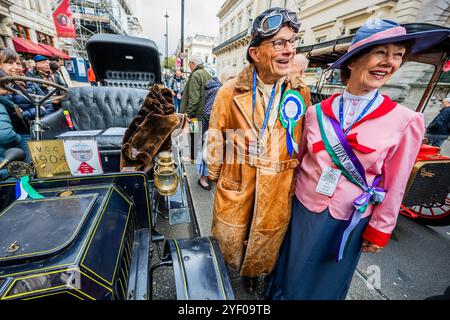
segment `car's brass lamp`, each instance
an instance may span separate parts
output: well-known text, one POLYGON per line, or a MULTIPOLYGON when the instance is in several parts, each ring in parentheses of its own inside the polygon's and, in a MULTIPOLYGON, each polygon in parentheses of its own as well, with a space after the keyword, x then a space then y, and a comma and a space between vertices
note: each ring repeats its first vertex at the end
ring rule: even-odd
POLYGON ((171 152, 164 151, 159 153, 156 159, 156 164, 154 168, 155 178, 154 183, 160 195, 167 196, 175 194, 177 189, 179 177, 177 174, 177 170, 174 163, 173 157, 171 152))

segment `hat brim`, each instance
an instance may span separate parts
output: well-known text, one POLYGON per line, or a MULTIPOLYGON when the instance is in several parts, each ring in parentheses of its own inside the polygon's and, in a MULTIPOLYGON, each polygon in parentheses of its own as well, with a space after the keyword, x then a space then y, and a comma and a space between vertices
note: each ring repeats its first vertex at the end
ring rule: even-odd
POLYGON ((410 53, 413 54, 423 51, 438 43, 446 38, 450 35, 450 30, 435 30, 419 32, 404 35, 396 36, 378 40, 368 43, 362 45, 345 54, 342 56, 327 69, 337 69, 341 67, 343 63, 351 57, 365 49, 372 46, 383 44, 399 42, 409 40, 415 40, 410 53))

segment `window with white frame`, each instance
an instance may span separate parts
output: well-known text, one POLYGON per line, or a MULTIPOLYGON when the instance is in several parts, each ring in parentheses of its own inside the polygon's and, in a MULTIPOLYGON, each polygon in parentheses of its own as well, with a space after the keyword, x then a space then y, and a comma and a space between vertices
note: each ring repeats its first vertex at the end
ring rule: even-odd
POLYGON ((247 20, 250 27, 251 27, 253 16, 252 18, 252 14, 253 2, 251 2, 250 5, 247 6, 247 20))
POLYGON ((237 33, 241 32, 244 29, 242 25, 242 21, 243 13, 240 13, 237 18, 237 33))

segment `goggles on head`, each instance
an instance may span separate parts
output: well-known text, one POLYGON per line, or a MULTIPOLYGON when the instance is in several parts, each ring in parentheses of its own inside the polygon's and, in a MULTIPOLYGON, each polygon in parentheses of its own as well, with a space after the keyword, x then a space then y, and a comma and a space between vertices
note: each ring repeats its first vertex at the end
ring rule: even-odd
POLYGON ((285 10, 281 11, 276 11, 269 14, 260 20, 259 27, 255 31, 255 36, 258 36, 266 38, 271 36, 277 33, 281 29, 283 25, 287 23, 295 32, 299 32, 298 31, 300 27, 300 23, 295 12, 285 10))

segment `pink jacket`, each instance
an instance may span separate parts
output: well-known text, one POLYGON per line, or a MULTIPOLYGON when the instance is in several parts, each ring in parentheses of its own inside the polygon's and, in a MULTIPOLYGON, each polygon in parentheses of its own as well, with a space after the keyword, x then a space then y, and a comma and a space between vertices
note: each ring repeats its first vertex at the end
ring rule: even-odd
MULTIPOLYGON (((363 217, 371 216, 369 224, 363 234, 363 238, 380 246, 386 245, 395 226, 408 179, 417 156, 425 130, 423 115, 413 111, 394 102, 388 97, 384 95, 384 100, 378 108, 368 114, 353 126, 347 138, 366 171, 367 183, 371 185, 375 177, 381 173, 382 178, 378 186, 382 187, 387 190, 385 200, 375 207, 371 203, 363 217)), ((362 193, 361 189, 349 181, 342 174, 333 196, 329 197, 316 192, 316 187, 325 166, 336 168, 326 150, 324 150, 317 119, 315 105, 307 109, 299 156, 300 167, 297 176, 295 195, 311 211, 319 213, 328 207, 331 215, 335 218, 341 220, 348 220, 353 210, 352 202, 362 193)), ((332 102, 337 94, 321 102, 322 109, 325 114, 338 119, 332 109, 332 102)))

